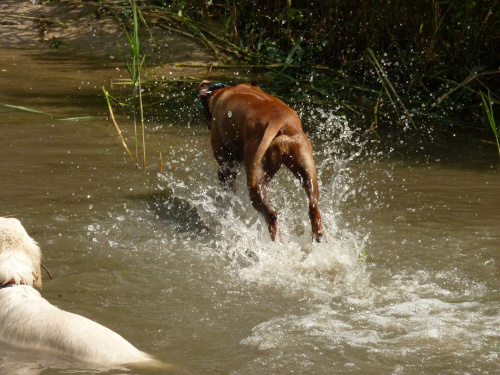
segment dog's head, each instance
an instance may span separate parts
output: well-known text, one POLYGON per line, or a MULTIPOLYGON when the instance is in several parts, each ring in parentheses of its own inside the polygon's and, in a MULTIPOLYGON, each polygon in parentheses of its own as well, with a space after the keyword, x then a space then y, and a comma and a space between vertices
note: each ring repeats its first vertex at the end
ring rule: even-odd
POLYGON ((199 85, 199 92, 200 96, 204 96, 211 92, 210 91, 211 82, 207 80, 203 80, 199 85))
POLYGON ((199 89, 200 99, 203 106, 203 111, 208 124, 208 128, 211 129, 211 125, 212 117, 210 109, 210 105, 209 100, 213 93, 217 90, 227 87, 228 85, 221 83, 217 83, 213 84, 207 80, 203 80, 199 85, 199 89))
POLYGON ((8 218, 0 217, 0 285, 11 282, 33 286, 41 287, 42 283, 40 268, 41 264, 41 252, 39 247, 35 241, 30 237, 20 222, 20 221, 14 218, 8 218))
POLYGON ((212 92, 211 92, 210 88, 211 82, 207 80, 203 80, 199 85, 199 89, 200 99, 203 106, 203 112, 207 121, 208 128, 210 129, 211 127, 211 122, 212 118, 209 106, 209 99, 212 92))

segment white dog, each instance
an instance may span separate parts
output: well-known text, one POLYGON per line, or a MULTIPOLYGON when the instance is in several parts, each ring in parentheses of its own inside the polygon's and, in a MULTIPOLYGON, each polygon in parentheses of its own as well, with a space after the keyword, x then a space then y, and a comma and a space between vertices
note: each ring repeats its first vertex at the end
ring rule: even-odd
POLYGON ((50 304, 33 286, 41 287, 41 250, 17 219, 0 217, 0 340, 20 347, 51 351, 70 356, 85 362, 108 366, 136 363, 142 363, 147 366, 151 362, 156 362, 147 354, 140 351, 118 334, 103 326, 82 316, 63 311, 50 304))

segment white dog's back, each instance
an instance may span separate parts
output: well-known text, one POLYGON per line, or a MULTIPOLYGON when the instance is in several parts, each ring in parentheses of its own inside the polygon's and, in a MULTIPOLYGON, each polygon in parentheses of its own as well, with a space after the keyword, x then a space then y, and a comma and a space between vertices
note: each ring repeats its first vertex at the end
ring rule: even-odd
POLYGON ((82 316, 61 310, 52 305, 48 301, 41 297, 40 293, 30 286, 21 285, 0 289, 0 339, 21 347, 52 351, 71 356, 87 362, 98 363, 104 365, 112 365, 148 361, 151 357, 140 351, 118 334, 107 328, 82 316))
POLYGON ((68 355, 83 361, 108 366, 149 361, 157 363, 147 354, 140 351, 118 334, 107 328, 82 316, 64 311, 52 305, 39 294, 31 285, 41 282, 40 266, 41 262, 41 252, 35 241, 30 237, 17 219, 0 217, 0 340, 25 348, 46 350, 68 355))

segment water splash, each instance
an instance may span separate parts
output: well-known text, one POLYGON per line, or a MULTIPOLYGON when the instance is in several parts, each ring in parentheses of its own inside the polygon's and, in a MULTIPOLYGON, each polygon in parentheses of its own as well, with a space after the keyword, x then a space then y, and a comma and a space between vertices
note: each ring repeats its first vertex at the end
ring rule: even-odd
POLYGON ((362 295, 369 289, 369 276, 360 258, 369 236, 349 228, 348 220, 343 215, 343 206, 359 193, 360 177, 355 175, 350 165, 356 163, 363 153, 364 143, 357 131, 352 130, 346 119, 318 108, 306 116, 317 124, 310 137, 316 145, 315 157, 320 177, 321 200, 320 206, 326 231, 326 241, 318 244, 312 242, 306 197, 298 182, 284 167, 269 185, 268 198, 272 207, 278 209, 280 226, 287 243, 279 244, 270 241, 266 226, 259 214, 254 209, 249 200, 243 173, 238 175, 236 193, 227 192, 218 186, 215 170, 199 172, 213 175, 209 184, 199 184, 199 174, 188 175, 184 181, 177 181, 172 174, 164 173, 158 176, 179 199, 186 200, 196 209, 199 216, 210 230, 211 235, 198 245, 196 251, 207 254, 216 254, 226 260, 228 266, 239 278, 259 286, 279 288, 285 295, 294 295, 326 302, 344 293, 362 295))

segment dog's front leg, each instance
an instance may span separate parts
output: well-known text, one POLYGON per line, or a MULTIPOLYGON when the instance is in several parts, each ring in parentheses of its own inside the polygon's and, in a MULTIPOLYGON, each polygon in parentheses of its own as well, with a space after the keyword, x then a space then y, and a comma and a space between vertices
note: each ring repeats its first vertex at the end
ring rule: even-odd
POLYGON ((221 161, 219 164, 218 173, 218 177, 221 184, 225 189, 229 189, 235 193, 236 188, 235 186, 236 180, 238 163, 234 161, 221 161))

